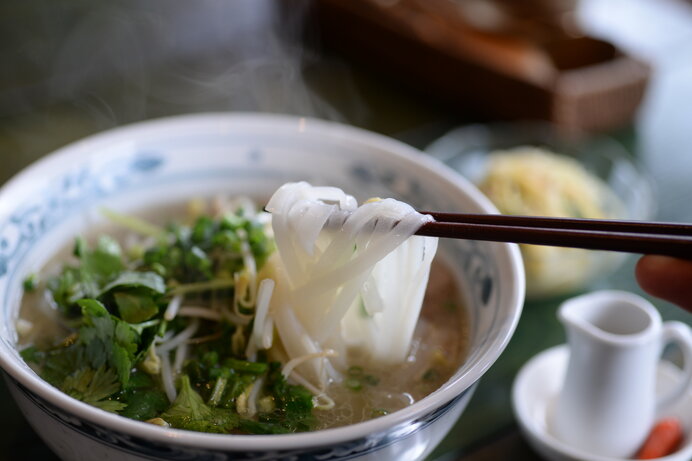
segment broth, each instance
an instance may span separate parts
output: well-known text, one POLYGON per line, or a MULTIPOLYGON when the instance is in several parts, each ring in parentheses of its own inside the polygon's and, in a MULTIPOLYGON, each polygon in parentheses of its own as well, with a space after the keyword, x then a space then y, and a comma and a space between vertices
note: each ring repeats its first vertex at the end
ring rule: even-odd
POLYGON ((406 362, 393 368, 375 371, 364 369, 364 374, 370 374, 375 377, 378 383, 374 386, 365 384, 359 390, 354 392, 345 385, 333 384, 329 391, 336 403, 336 407, 331 410, 317 413, 321 428, 335 427, 359 422, 403 408, 423 398, 444 384, 454 373, 466 355, 470 342, 467 315, 451 270, 439 255, 433 263, 424 302, 415 332, 410 353, 406 362))
MULTIPOLYGON (((415 331, 408 358, 405 363, 389 368, 368 369, 367 364, 359 365, 358 357, 350 357, 352 365, 345 373, 343 382, 330 384, 326 392, 334 401, 334 407, 327 410, 313 410, 318 423, 311 429, 322 429, 360 422, 401 409, 421 399, 439 387, 451 377, 465 356, 469 342, 469 334, 467 315, 452 270, 438 254, 433 263, 423 306, 415 331)), ((61 342, 72 331, 61 317, 42 286, 38 291, 24 295, 19 316, 32 328, 23 328, 19 343, 21 348, 32 345, 42 349, 50 348, 61 342)), ((71 259, 70 247, 59 252, 41 271, 43 279, 58 273, 61 265, 71 259)), ((190 212, 181 211, 180 206, 156 212, 155 222, 163 223, 190 212)), ((133 241, 120 230, 108 226, 97 231, 117 235, 120 241, 133 241)), ((206 402, 214 390, 199 385, 196 389, 206 402)), ((190 346, 190 354, 187 359, 188 364, 202 359, 194 351, 194 346, 190 346)), ((195 206, 194 214, 211 211, 205 207, 195 206)), ((195 304, 208 303, 209 299, 195 299, 195 304)), ((148 219, 152 213, 143 213, 148 219)), ((196 337, 207 333, 201 332, 196 337)))

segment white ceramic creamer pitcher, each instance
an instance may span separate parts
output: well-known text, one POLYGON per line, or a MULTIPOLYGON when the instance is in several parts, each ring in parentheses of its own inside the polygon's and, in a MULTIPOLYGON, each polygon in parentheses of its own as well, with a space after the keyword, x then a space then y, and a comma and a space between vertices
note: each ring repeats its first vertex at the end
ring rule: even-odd
POLYGON ((644 441, 654 422, 656 414, 685 394, 692 385, 692 332, 688 326, 680 322, 662 322, 658 312, 650 302, 635 294, 619 291, 598 291, 568 300, 559 307, 558 316, 566 330, 570 356, 562 388, 555 402, 551 419, 551 432, 564 442, 597 455, 625 458, 631 457, 644 441), (683 353, 684 367, 683 378, 678 386, 665 395, 657 397, 655 385, 657 368, 664 346, 673 342, 678 344, 683 353))

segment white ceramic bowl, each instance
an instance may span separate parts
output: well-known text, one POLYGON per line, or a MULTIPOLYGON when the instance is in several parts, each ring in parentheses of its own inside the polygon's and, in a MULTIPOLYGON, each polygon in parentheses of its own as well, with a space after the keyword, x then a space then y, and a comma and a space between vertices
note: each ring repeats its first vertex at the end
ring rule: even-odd
POLYGON ((15 347, 16 337, 14 326, 18 313, 22 279, 82 230, 99 220, 96 210, 104 205, 125 213, 221 192, 266 197, 284 182, 299 180, 338 186, 362 199, 373 196, 393 196, 422 209, 479 212, 493 212, 493 206, 468 182, 438 162, 401 143, 360 129, 311 119, 255 114, 204 114, 157 120, 120 128, 85 139, 51 154, 13 178, 0 192, 0 362, 14 398, 31 424, 43 439, 63 459, 347 459, 419 459, 428 454, 453 425, 470 398, 476 383, 501 354, 516 326, 524 299, 524 274, 519 252, 514 245, 465 241, 445 241, 441 249, 456 271, 469 311, 473 339, 467 359, 452 378, 436 392, 400 411, 355 425, 311 433, 249 436, 206 434, 157 427, 111 414, 70 398, 40 379, 20 358, 15 347))

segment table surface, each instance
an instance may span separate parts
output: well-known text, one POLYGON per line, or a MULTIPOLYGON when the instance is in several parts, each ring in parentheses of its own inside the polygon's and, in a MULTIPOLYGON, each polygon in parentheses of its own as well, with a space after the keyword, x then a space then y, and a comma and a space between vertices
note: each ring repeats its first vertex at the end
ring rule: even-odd
MULTIPOLYGON (((114 84, 94 86, 87 90, 57 95, 38 91, 39 96, 22 99, 22 104, 11 106, 11 89, 0 87, 0 184, 36 159, 72 141, 112 127, 149 118, 190 112, 241 110, 280 112, 314 116, 348 123, 388 135, 421 148, 456 126, 479 121, 459 109, 439 106, 391 82, 329 54, 312 50, 302 55, 304 65, 295 67, 295 49, 283 48, 271 63, 257 61, 231 73, 220 67, 213 56, 203 59, 184 59, 120 75, 114 84), (270 74, 278 71, 274 78, 239 86, 236 78, 270 74), (264 65, 269 72, 253 74, 264 65), (277 87, 291 91, 272 93, 277 87)), ((597 5, 586 1, 594 30, 619 41, 655 64, 656 72, 639 116, 632 126, 613 134, 648 168, 657 189, 659 220, 692 221, 692 209, 684 201, 692 195, 692 157, 688 152, 692 146, 692 53, 688 47, 676 48, 670 42, 692 38, 692 8, 684 10, 688 23, 675 14, 675 22, 689 25, 658 32, 660 50, 649 41, 643 46, 626 26, 649 14, 650 2, 634 1, 628 23, 608 22, 609 8, 618 8, 619 0, 604 1, 597 5), (676 59, 660 51, 673 49, 676 59)), ((511 411, 510 388, 518 369, 536 353, 565 341, 564 333, 554 314, 561 299, 527 302, 517 329, 505 352, 484 377, 463 417, 429 458, 435 460, 540 459, 521 437, 511 411)), ((4 382, 0 382, 0 429, 0 459, 56 459, 35 434, 8 395, 4 382)), ((592 288, 618 288, 642 294, 633 277, 634 257, 630 257, 619 271, 592 288)), ((677 319, 692 325, 692 315, 666 303, 652 299, 665 319, 677 319)), ((681 7, 671 0, 672 8, 681 7)))

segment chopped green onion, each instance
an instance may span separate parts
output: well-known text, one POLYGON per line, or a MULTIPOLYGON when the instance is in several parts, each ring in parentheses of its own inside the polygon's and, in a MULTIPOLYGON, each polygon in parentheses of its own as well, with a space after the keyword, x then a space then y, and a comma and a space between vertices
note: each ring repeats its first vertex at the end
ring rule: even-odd
POLYGON ((23 287, 24 291, 28 292, 32 292, 35 291, 38 285, 38 276, 34 273, 32 273, 25 278, 23 282, 23 287))
POLYGON ((439 372, 435 369, 430 368, 432 369, 427 370, 422 377, 423 381, 433 381, 439 378, 439 372))
POLYGON ((120 213, 110 209, 102 208, 101 211, 108 219, 117 224, 143 235, 153 237, 159 240, 165 240, 166 233, 164 229, 151 223, 137 217, 120 213))
POLYGON ((348 388, 354 391, 358 391, 362 389, 362 384, 360 380, 356 378, 348 378, 344 381, 344 385, 348 388))
POLYGON ((252 362, 240 360, 230 358, 226 360, 223 363, 231 369, 236 371, 254 374, 261 374, 265 373, 268 369, 268 364, 260 362, 252 362))
POLYGON ((350 366, 347 372, 349 376, 354 377, 360 377, 364 375, 364 371, 362 367, 358 366, 350 366))
POLYGON ((368 374, 363 377, 363 381, 367 384, 371 386, 375 386, 379 384, 379 378, 373 375, 369 374, 368 374))
POLYGON ((178 285, 169 290, 171 295, 178 295, 210 291, 214 290, 232 288, 235 284, 234 279, 214 279, 209 281, 189 283, 178 285))
POLYGON ((207 403, 213 407, 218 406, 219 403, 224 393, 228 380, 229 379, 223 376, 219 376, 217 379, 211 395, 207 403))

